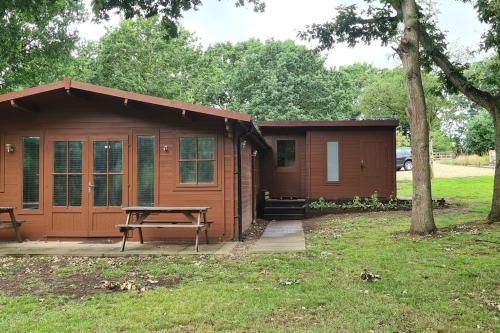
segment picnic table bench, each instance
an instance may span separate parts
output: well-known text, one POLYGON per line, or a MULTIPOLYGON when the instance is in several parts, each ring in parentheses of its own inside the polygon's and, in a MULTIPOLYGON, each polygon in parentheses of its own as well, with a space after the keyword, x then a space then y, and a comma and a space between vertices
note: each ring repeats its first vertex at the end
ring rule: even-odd
POLYGON ((147 228, 182 228, 195 230, 196 234, 195 239, 195 248, 198 253, 199 235, 199 231, 205 231, 205 237, 207 245, 208 243, 208 228, 212 222, 206 220, 206 214, 209 208, 210 207, 126 207, 122 209, 126 214, 126 220, 125 224, 119 224, 115 226, 123 233, 122 253, 125 249, 125 246, 129 230, 138 229, 140 242, 142 244, 144 243, 143 238, 142 229, 147 228), (160 214, 182 214, 188 219, 181 221, 159 220, 148 220, 147 218, 152 215, 157 215, 160 214), (135 220, 133 224, 132 221, 135 216, 135 220))
POLYGON ((26 221, 21 220, 17 220, 15 217, 14 211, 14 207, 0 207, 0 214, 9 214, 10 220, 4 221, 0 220, 0 229, 2 229, 13 228, 15 231, 17 240, 21 243, 23 241, 21 236, 20 229, 21 225, 26 221))

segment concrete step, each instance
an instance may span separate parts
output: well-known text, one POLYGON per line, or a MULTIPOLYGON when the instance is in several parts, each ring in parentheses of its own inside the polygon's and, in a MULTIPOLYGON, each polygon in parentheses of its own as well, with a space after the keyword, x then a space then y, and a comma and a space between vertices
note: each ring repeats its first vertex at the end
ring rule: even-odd
POLYGON ((279 213, 281 214, 264 214, 264 219, 269 220, 301 220, 305 218, 305 214, 283 214, 279 213))
POLYGON ((303 207, 305 204, 305 199, 266 199, 264 205, 266 207, 303 207))

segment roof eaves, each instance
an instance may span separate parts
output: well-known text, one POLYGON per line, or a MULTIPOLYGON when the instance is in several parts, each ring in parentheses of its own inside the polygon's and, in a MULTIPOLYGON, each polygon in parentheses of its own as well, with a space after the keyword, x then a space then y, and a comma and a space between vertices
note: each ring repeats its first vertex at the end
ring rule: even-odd
POLYGON ((76 89, 115 97, 122 98, 144 103, 194 112, 246 122, 251 122, 251 116, 247 114, 214 108, 206 106, 198 105, 152 96, 145 95, 102 86, 95 85, 76 81, 67 78, 63 80, 26 89, 20 91, 12 92, 0 95, 0 103, 7 101, 30 96, 46 92, 62 89, 68 90, 71 89, 76 89))

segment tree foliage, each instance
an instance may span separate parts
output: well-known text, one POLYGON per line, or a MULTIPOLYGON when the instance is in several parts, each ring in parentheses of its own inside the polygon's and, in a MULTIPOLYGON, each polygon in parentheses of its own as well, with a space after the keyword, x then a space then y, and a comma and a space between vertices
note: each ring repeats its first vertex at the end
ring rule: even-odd
POLYGON ((78 33, 72 29, 72 25, 82 19, 83 11, 80 1, 70 0, 42 0, 38 1, 22 0, 2 0, 0 4, 0 92, 4 92, 29 87, 56 80, 63 76, 71 57, 71 53, 78 39, 78 33))
POLYGON ((352 103, 356 95, 356 86, 348 83, 348 75, 344 72, 329 69, 325 68, 324 59, 318 52, 297 45, 291 41, 280 41, 270 40, 263 42, 256 40, 244 41, 233 46, 226 44, 217 45, 207 50, 205 56, 210 58, 209 63, 216 63, 221 70, 216 72, 221 76, 217 80, 223 84, 216 89, 217 93, 212 95, 216 98, 216 104, 253 115, 255 119, 278 120, 337 119, 347 118, 352 115, 352 103))
POLYGON ((374 70, 368 65, 357 65, 336 70, 327 68, 324 59, 318 52, 296 44, 292 41, 267 41, 251 40, 235 44, 225 43, 214 45, 205 50, 199 48, 194 37, 184 30, 175 38, 163 39, 163 29, 157 17, 146 19, 124 20, 118 28, 109 32, 96 44, 89 43, 80 49, 68 71, 75 78, 110 87, 184 101, 230 109, 251 114, 257 119, 279 120, 334 119, 349 118, 353 116, 352 106, 359 95, 365 78, 374 70))
MULTIPOLYGON (((163 37, 178 37, 179 33, 179 24, 178 19, 182 17, 183 12, 190 10, 195 10, 204 4, 202 0, 93 0, 92 5, 94 13, 98 19, 109 19, 109 13, 113 11, 123 13, 126 19, 138 17, 142 18, 161 17, 161 24, 165 33, 163 37)), ((243 6, 247 4, 253 5, 255 11, 263 11, 265 7, 264 1, 260 0, 234 0, 235 6, 243 6)))
POLYGON ((486 112, 482 112, 477 115, 469 122, 467 126, 467 130, 465 138, 465 146, 468 153, 481 155, 487 152, 494 147, 494 133, 493 126, 491 118, 486 112))
MULTIPOLYGON (((408 117, 405 111, 407 100, 407 94, 405 88, 404 73, 402 68, 381 70, 377 76, 372 76, 364 88, 355 107, 355 112, 365 115, 385 117, 396 116, 400 121, 400 125, 402 130, 405 134, 409 134, 409 124, 408 117)), ((438 112, 447 104, 443 94, 443 87, 439 79, 435 76, 429 73, 423 72, 422 79, 424 89, 426 97, 427 109, 431 127, 436 127, 439 121, 437 116, 438 112)))
POLYGON ((199 102, 193 97, 190 89, 193 73, 200 50, 196 47, 190 34, 184 31, 179 34, 177 38, 172 38, 167 40, 163 38, 163 31, 156 17, 148 19, 130 20, 124 20, 117 29, 109 32, 101 39, 95 49, 95 62, 89 64, 95 68, 92 83, 140 93, 191 102, 199 102))

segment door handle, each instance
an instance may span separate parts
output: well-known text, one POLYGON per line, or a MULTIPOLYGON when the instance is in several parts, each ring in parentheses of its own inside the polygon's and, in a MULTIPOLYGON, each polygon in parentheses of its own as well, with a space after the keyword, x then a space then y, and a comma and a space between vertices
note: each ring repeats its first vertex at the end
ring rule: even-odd
POLYGON ((93 190, 94 186, 91 182, 89 182, 88 187, 88 191, 89 193, 93 190))
POLYGON ((365 166, 364 160, 361 160, 361 168, 363 169, 365 166))

